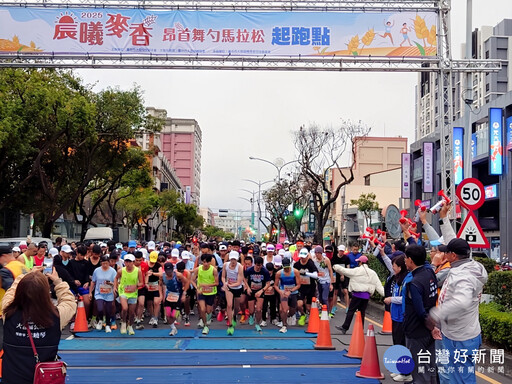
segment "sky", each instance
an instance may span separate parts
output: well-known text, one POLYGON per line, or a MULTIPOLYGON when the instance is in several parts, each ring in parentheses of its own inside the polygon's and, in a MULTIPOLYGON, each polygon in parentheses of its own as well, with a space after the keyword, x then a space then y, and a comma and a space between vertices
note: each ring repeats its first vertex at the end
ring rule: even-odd
MULTIPOLYGON (((249 193, 241 189, 258 192, 257 185, 243 179, 261 182, 277 178, 277 171, 272 165, 249 159, 249 155, 272 161, 281 158, 287 162, 296 158, 291 133, 303 125, 337 126, 343 120, 360 120, 371 127, 371 136, 407 137, 410 143, 414 141, 415 113, 415 87, 418 81, 417 73, 241 71, 136 69, 126 70, 87 69, 76 71, 87 84, 95 84, 94 90, 98 91, 107 87, 129 89, 137 83, 143 91, 146 105, 167 110, 168 116, 176 118, 195 118, 202 129, 201 205, 215 211, 219 209, 242 210, 250 215, 249 193)), ((512 2, 508 0, 473 0, 473 28, 485 25, 494 26, 505 17, 512 17, 512 2)), ((451 25, 453 58, 461 58, 461 43, 465 40, 466 0, 452 0, 451 25)))

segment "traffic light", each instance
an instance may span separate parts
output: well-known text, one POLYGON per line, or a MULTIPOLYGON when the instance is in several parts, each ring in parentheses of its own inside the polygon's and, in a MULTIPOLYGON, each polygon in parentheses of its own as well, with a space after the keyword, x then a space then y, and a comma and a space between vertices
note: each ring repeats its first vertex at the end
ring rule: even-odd
POLYGON ((294 209, 294 217, 297 219, 301 219, 303 215, 304 211, 303 209, 297 206, 294 209))

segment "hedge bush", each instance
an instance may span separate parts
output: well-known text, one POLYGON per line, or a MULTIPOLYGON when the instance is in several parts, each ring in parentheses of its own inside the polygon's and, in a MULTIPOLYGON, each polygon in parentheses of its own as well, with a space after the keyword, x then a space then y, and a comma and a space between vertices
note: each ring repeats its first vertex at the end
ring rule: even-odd
POLYGON ((512 312, 503 312, 504 307, 496 303, 482 303, 479 308, 480 318, 480 323, 482 331, 482 336, 486 341, 496 345, 509 351, 512 350, 512 312))
POLYGON ((384 283, 387 279, 390 273, 386 267, 386 266, 381 263, 377 258, 377 257, 372 254, 365 254, 368 258, 368 267, 376 272, 379 277, 380 280, 384 283))
POLYGON ((504 308, 505 310, 512 311, 512 271, 496 271, 489 274, 487 283, 484 288, 484 292, 493 295, 493 301, 504 308))
POLYGON ((483 265, 487 272, 489 274, 495 271, 496 261, 490 258, 484 258, 476 257, 473 259, 479 262, 483 265))

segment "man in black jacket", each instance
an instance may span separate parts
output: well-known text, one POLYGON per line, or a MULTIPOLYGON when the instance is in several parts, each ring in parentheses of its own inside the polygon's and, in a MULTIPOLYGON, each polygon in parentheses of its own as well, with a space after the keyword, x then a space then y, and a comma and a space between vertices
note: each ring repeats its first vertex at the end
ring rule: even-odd
MULTIPOLYGON (((405 255, 405 261, 407 268, 410 272, 404 280, 402 291, 405 302, 404 323, 404 327, 406 338, 406 347, 410 350, 414 360, 415 367, 412 373, 412 378, 414 383, 437 383, 437 376, 435 358, 435 344, 431 333, 432 329, 427 324, 428 313, 431 308, 435 307, 437 299, 437 280, 434 272, 428 263, 426 265, 426 252, 423 247, 416 245, 411 245, 406 248, 405 255)), ((408 381, 409 377, 401 375, 393 379, 396 381, 408 381)))

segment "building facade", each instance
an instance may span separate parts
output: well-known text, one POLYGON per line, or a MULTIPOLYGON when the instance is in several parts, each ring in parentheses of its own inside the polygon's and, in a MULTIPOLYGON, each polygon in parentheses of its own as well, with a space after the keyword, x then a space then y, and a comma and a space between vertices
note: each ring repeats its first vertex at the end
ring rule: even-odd
MULTIPOLYGON (((472 57, 478 59, 502 59, 502 69, 496 73, 473 74, 471 93, 466 90, 466 77, 460 74, 453 74, 453 120, 452 127, 464 127, 465 121, 464 115, 466 102, 470 107, 470 127, 465 128, 465 134, 471 134, 472 144, 472 177, 479 179, 485 187, 486 197, 484 204, 475 214, 491 246, 490 250, 486 250, 491 257, 501 260, 507 260, 512 251, 512 242, 506 235, 512 228, 512 204, 510 200, 512 179, 510 175, 512 141, 512 68, 509 63, 512 58, 512 19, 505 19, 494 27, 483 27, 473 32, 472 57), (495 150, 495 139, 489 136, 498 132, 490 126, 490 108, 498 108, 501 112, 501 136, 500 149, 495 150), (491 172, 489 167, 497 162, 501 164, 502 172, 491 172)), ((434 204, 438 200, 437 193, 441 187, 440 127, 435 126, 437 112, 438 83, 437 74, 419 74, 419 84, 417 88, 417 118, 416 141, 411 144, 412 168, 411 202, 420 199, 434 204), (423 182, 423 142, 434 142, 434 193, 424 193, 422 186, 423 182)), ((461 225, 460 214, 455 223, 458 229, 461 225)), ((434 227, 438 229, 437 220, 433 220, 434 227)))

